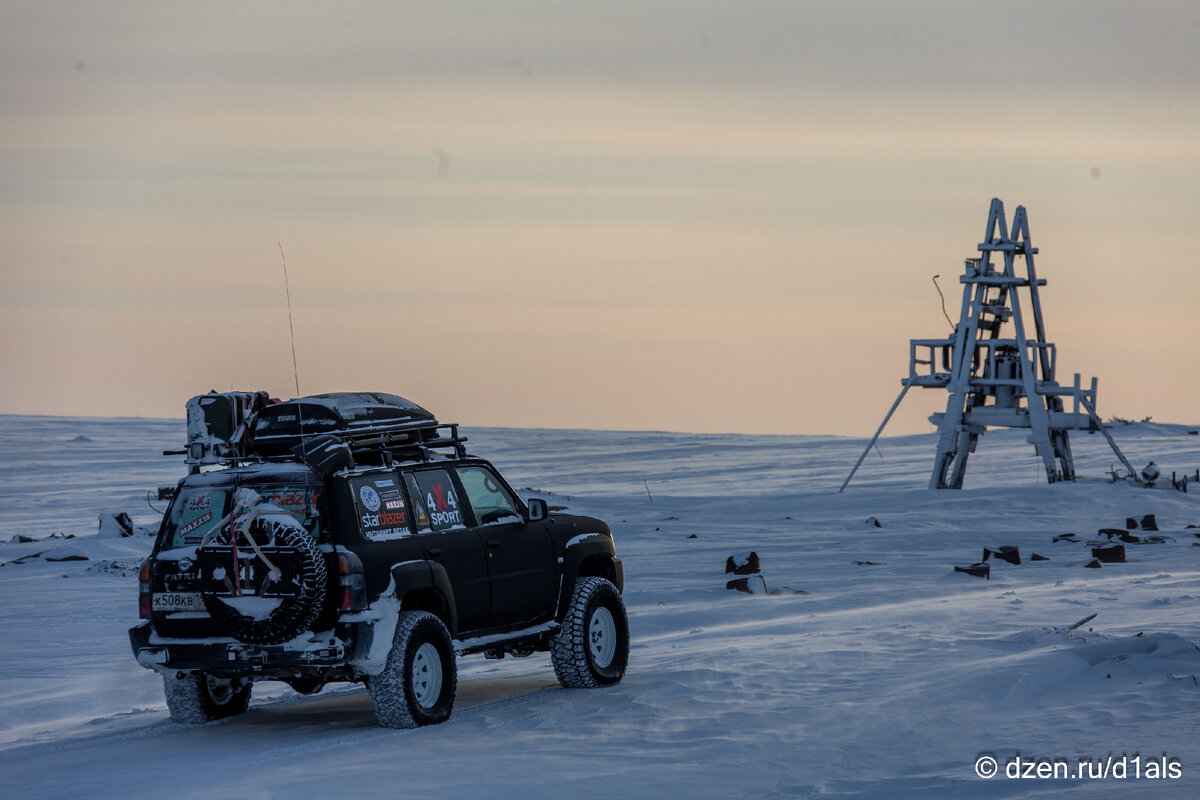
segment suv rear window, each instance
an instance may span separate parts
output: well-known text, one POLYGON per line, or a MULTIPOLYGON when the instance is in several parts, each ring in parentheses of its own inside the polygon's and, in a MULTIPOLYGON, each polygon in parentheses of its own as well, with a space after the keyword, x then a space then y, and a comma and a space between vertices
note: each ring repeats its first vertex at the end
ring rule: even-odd
MULTIPOLYGON (((198 545, 228 513, 233 485, 191 487, 182 489, 167 520, 161 549, 186 547, 198 545)), ((262 498, 262 502, 276 505, 293 517, 315 538, 321 540, 319 501, 322 489, 301 484, 251 485, 262 498)))
POLYGON ((227 506, 229 494, 228 487, 199 487, 183 490, 175 502, 164 539, 163 548, 183 547, 198 544, 227 513, 227 506))

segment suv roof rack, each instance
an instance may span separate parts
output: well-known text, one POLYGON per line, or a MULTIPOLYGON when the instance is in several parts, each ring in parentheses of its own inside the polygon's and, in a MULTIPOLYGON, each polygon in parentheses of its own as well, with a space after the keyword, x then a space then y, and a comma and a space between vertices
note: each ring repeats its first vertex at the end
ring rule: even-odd
POLYGON ((457 424, 440 424, 431 412, 400 396, 382 393, 330 393, 272 402, 265 392, 208 393, 188 400, 188 448, 182 452, 194 472, 202 465, 231 465, 259 461, 309 461, 316 448, 345 447, 347 457, 338 461, 388 464, 395 461, 466 457, 465 436, 460 435, 457 424))
MULTIPOLYGON (((468 457, 464 445, 467 439, 459 434, 458 424, 440 424, 433 428, 431 437, 415 441, 409 434, 402 434, 404 441, 397 440, 395 434, 385 431, 367 430, 359 431, 347 439, 335 434, 318 434, 304 439, 291 449, 293 455, 323 479, 335 473, 361 464, 366 465, 390 466, 397 461, 413 461, 430 462, 435 456, 453 459, 468 457)), ((424 433, 430 429, 420 429, 424 433)))

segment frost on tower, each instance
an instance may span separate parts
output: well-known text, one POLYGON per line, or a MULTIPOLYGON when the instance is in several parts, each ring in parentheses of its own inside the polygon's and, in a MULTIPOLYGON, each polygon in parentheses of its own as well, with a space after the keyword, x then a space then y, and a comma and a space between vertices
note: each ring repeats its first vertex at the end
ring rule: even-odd
POLYGON ((1089 388, 1082 388, 1078 372, 1071 386, 1061 387, 1056 379, 1057 358, 1055 345, 1047 341, 1038 290, 1047 281, 1037 278, 1027 216, 1023 205, 1016 208, 1011 230, 1007 227, 1003 203, 993 198, 978 257, 965 259, 961 316, 949 338, 910 340, 909 374, 902 382, 902 389, 876 433, 841 488, 845 488, 907 392, 913 386, 945 390, 949 393, 945 412, 930 416, 939 431, 937 451, 929 488, 961 488, 968 458, 975 449, 979 436, 989 427, 1027 428, 1031 430, 1030 440, 1044 465, 1048 482, 1075 479, 1068 430, 1100 430, 1128 471, 1137 475, 1096 415, 1097 380, 1092 377, 1089 388))

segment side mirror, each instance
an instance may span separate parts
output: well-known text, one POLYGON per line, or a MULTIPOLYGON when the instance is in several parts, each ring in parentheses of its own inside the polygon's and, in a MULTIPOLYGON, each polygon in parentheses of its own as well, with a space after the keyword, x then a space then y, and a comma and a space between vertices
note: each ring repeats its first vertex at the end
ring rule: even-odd
POLYGON ((548 514, 548 507, 545 500, 538 498, 533 498, 528 501, 528 513, 530 521, 539 521, 547 518, 548 514))

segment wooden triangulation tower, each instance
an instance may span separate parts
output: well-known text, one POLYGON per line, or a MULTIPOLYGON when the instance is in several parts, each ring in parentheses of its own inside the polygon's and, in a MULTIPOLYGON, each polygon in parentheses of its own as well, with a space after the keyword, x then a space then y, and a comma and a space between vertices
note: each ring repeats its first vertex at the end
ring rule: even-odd
POLYGON ((1096 414, 1097 379, 1092 378, 1089 389, 1083 389, 1077 372, 1072 386, 1061 387, 1056 380, 1056 346, 1047 341, 1038 289, 1047 282, 1037 276, 1025 207, 1017 207, 1010 232, 1001 200, 993 199, 979 256, 965 260, 961 317, 949 339, 911 339, 909 373, 894 404, 841 488, 849 482, 907 392, 913 386, 948 390, 946 412, 933 414, 930 419, 940 429, 930 488, 961 488, 968 458, 975 449, 979 437, 989 426, 1031 429, 1030 439, 1043 463, 1048 483, 1076 478, 1068 433, 1071 429, 1100 430, 1132 477, 1137 475, 1096 414), (1032 328, 1026 324, 1031 313, 1032 328), (993 255, 1003 262, 994 264, 993 255))

